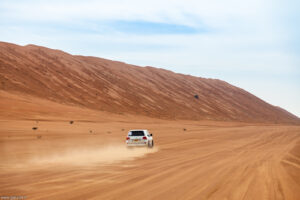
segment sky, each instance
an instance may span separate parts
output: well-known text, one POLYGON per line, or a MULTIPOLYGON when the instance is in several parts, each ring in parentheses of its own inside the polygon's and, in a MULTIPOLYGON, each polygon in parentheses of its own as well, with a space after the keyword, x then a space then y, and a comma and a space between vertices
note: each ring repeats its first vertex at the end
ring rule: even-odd
POLYGON ((125 0, 87 0, 83 1, 75 0, 0 0, 0 41, 9 42, 21 45, 34 44, 62 50, 72 54, 95 56, 142 66, 152 66, 167 69, 175 72, 207 78, 217 78, 244 89, 273 105, 279 106, 300 117, 300 1, 294 0, 209 0, 125 0))

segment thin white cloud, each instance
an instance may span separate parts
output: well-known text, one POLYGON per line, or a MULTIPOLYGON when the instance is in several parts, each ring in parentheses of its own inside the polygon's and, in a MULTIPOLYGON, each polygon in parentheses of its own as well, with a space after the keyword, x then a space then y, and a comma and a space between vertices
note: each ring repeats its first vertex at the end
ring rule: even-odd
POLYGON ((56 0, 50 1, 7 1, 3 0, 1 4, 2 9, 6 11, 7 16, 17 19, 23 19, 36 21, 43 20, 55 21, 60 20, 90 19, 97 20, 142 20, 156 22, 161 22, 176 23, 188 25, 193 25, 198 24, 198 20, 202 20, 213 26, 221 26, 238 17, 245 18, 253 18, 253 16, 262 17, 264 14, 261 1, 256 0, 243 2, 235 0, 223 1, 214 0, 210 1, 188 0, 190 1, 174 0, 154 0, 150 1, 132 0, 123 1, 121 0, 97 1, 93 0, 79 1, 60 1, 56 0))

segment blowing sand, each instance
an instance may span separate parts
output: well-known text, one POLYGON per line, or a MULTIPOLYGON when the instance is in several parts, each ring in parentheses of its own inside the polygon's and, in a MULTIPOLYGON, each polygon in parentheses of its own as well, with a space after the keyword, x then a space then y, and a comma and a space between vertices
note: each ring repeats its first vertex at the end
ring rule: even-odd
POLYGON ((0 121, 0 154, 1 158, 0 169, 0 196, 25 196, 29 199, 288 199, 295 200, 300 199, 300 127, 296 126, 262 125, 212 122, 174 121, 142 121, 136 118, 136 122, 129 121, 109 122, 80 122, 76 121, 71 125, 66 121, 44 121, 16 120, 0 121), (149 129, 154 135, 155 149, 140 148, 126 149, 125 140, 127 129, 141 127, 149 129), (36 131, 32 130, 32 124, 39 127, 36 131), (38 140, 37 135, 43 136, 38 140))
POLYGON ((34 157, 28 161, 29 166, 31 165, 50 165, 48 164, 57 165, 88 165, 95 164, 99 165, 104 164, 110 164, 122 161, 128 160, 132 160, 135 158, 141 157, 149 153, 153 153, 157 151, 157 148, 150 149, 148 148, 128 148, 123 144, 116 145, 113 144, 105 147, 91 148, 85 148, 69 150, 62 152, 54 154, 34 157))

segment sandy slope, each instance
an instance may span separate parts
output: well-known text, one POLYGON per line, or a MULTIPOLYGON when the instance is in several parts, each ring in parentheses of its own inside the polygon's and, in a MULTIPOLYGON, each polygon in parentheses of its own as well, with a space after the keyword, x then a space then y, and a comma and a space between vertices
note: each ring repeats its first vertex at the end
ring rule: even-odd
POLYGON ((136 122, 132 119, 92 121, 76 121, 71 125, 67 120, 53 119, 36 122, 31 120, 0 120, 0 195, 25 195, 29 199, 200 199, 288 199, 295 200, 300 198, 300 126, 255 125, 234 123, 154 120, 136 118, 136 122), (155 135, 155 148, 150 150, 142 148, 128 149, 124 148, 124 140, 126 131, 131 128, 147 128, 155 135), (33 125, 39 127, 36 131, 32 130, 33 125), (42 136, 39 140, 38 135, 42 136))
POLYGON ((116 113, 129 113, 135 115, 141 115, 167 119, 214 120, 231 121, 285 123, 300 123, 300 119, 284 110, 267 103, 244 90, 217 79, 209 79, 190 76, 152 67, 140 67, 119 62, 93 57, 76 56, 60 51, 32 45, 22 46, 0 42, 0 90, 16 94, 25 94, 62 104, 74 105, 91 109, 116 113))

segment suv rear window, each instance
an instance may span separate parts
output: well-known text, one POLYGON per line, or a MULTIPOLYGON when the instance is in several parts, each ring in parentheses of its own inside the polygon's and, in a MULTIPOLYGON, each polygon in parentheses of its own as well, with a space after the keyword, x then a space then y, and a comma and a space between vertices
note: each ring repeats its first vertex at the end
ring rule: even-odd
POLYGON ((130 131, 132 132, 128 135, 133 136, 144 136, 144 131, 130 131))

